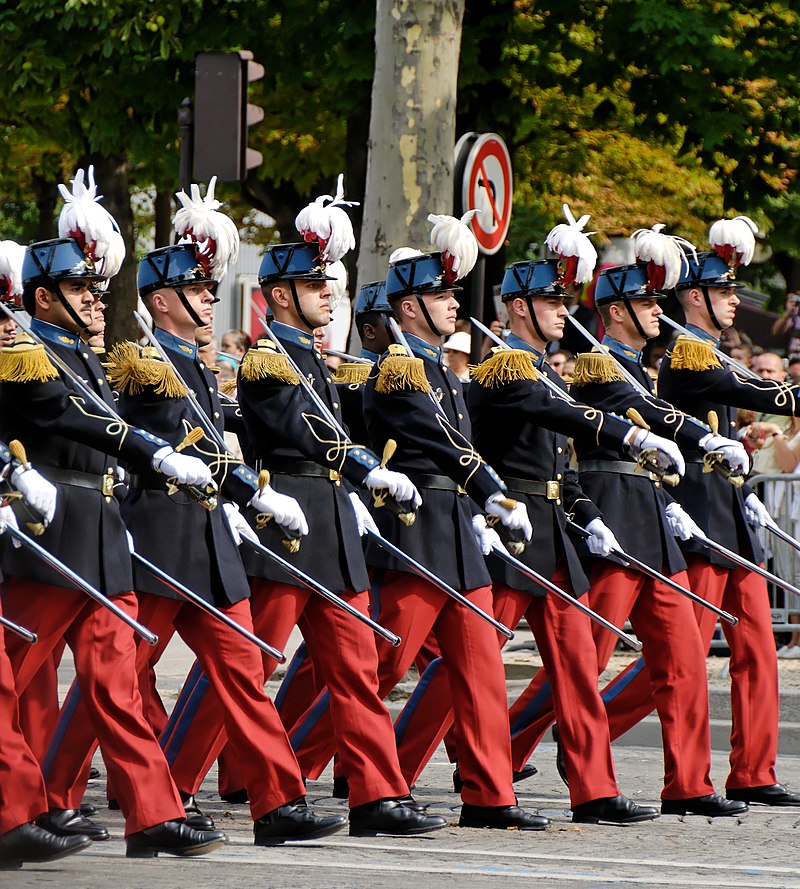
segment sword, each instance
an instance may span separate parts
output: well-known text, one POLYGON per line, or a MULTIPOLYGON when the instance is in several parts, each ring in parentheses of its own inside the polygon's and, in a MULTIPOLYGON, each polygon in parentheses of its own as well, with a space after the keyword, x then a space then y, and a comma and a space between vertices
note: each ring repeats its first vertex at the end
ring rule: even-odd
POLYGON ((26 641, 31 644, 35 644, 38 640, 38 635, 22 626, 17 624, 1 615, 0 616, 0 626, 12 632, 26 641))
POLYGON ((510 629, 483 610, 409 555, 386 539, 379 533, 367 528, 367 534, 382 548, 409 566, 418 574, 426 579, 460 604, 467 608, 487 622, 497 631, 510 640, 514 638, 514 634, 510 629))
MULTIPOLYGON (((388 321, 390 329, 397 343, 405 349, 409 357, 413 357, 413 353, 403 332, 396 320, 390 317, 388 321)), ((445 412, 440 403, 433 393, 429 391, 428 396, 438 413, 449 423, 448 419, 445 412)))
POLYGON ((642 651, 642 643, 630 636, 583 603, 577 598, 571 595, 513 556, 504 548, 495 543, 492 550, 495 555, 527 577, 558 597, 570 603, 592 620, 615 635, 631 648, 636 651, 642 651))
POLYGON ((730 560, 740 567, 747 569, 800 598, 800 589, 791 584, 769 571, 741 556, 706 536, 703 531, 694 531, 692 536, 710 550, 730 560))
MULTIPOLYGON (((721 619, 733 626, 738 625, 739 619, 728 612, 719 608, 687 588, 681 585, 620 548, 615 548, 610 551, 615 557, 624 563, 628 563, 624 567, 633 566, 642 573, 668 586, 693 602, 706 608, 715 614, 721 619)), ((588 530, 569 519, 567 526, 585 537, 591 536, 588 530)))
POLYGON ((242 535, 242 541, 247 543, 257 552, 273 561, 278 565, 288 574, 308 587, 339 608, 367 625, 378 635, 396 647, 401 644, 402 639, 365 615, 309 575, 266 547, 242 535))
POLYGON ((766 523, 765 528, 777 537, 796 550, 800 551, 800 541, 790 535, 774 523, 766 523))
POLYGON ((364 364, 372 366, 373 362, 369 359, 366 359, 359 356, 355 356, 348 353, 329 348, 325 348, 323 351, 327 354, 337 357, 349 362, 364 364))
POLYGON ((9 534, 38 556, 47 564, 78 587, 94 600, 109 610, 129 626, 150 645, 157 645, 158 637, 116 605, 113 601, 97 590, 78 574, 54 556, 38 543, 19 530, 8 525, 6 529, 9 534))
POLYGON ((675 321, 666 314, 662 314, 659 318, 660 321, 664 321, 675 330, 682 334, 695 340, 703 342, 707 344, 715 355, 722 361, 738 372, 752 379, 761 379, 756 373, 746 366, 706 341, 702 339, 682 325, 675 321))
POLYGON ((254 644, 262 651, 281 664, 285 663, 286 657, 282 652, 270 645, 248 630, 222 611, 207 601, 153 563, 135 551, 131 549, 132 558, 171 589, 176 592, 184 599, 194 604, 229 627, 254 644))

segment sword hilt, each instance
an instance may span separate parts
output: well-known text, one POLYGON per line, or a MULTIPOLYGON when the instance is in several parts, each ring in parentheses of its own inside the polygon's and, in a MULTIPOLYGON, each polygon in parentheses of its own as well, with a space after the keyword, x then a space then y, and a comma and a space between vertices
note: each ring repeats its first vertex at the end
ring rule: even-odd
MULTIPOLYGON (((486 521, 489 527, 495 528, 502 541, 507 548, 513 555, 518 556, 524 552, 528 543, 525 537, 524 532, 520 529, 509 529, 501 522, 499 516, 487 516, 486 521)), ((499 501, 499 505, 510 511, 516 508, 519 502, 511 498, 505 498, 499 501)))
POLYGON ((716 472, 724 478, 732 485, 738 488, 742 487, 744 483, 744 477, 740 469, 733 468, 720 451, 712 451, 705 454, 703 460, 703 473, 716 472))
POLYGON ((637 465, 643 471, 651 473, 656 476, 660 482, 672 487, 677 486, 680 482, 680 477, 674 465, 665 467, 659 462, 658 457, 659 451, 654 448, 649 448, 642 451, 637 458, 637 465))
MULTIPOLYGON (((268 528, 281 536, 281 542, 290 554, 296 554, 300 548, 302 537, 299 531, 295 531, 285 527, 276 522, 273 515, 269 513, 258 513, 255 518, 255 522, 257 530, 268 528)), ((269 471, 265 469, 259 472, 258 479, 259 490, 263 490, 270 482, 271 477, 269 471)))
MULTIPOLYGON (((393 496, 387 489, 372 489, 373 502, 376 509, 386 506, 392 514, 396 516, 407 527, 413 525, 417 517, 417 508, 412 501, 402 501, 393 496)), ((390 438, 385 444, 380 465, 384 469, 398 448, 395 440, 390 438)))

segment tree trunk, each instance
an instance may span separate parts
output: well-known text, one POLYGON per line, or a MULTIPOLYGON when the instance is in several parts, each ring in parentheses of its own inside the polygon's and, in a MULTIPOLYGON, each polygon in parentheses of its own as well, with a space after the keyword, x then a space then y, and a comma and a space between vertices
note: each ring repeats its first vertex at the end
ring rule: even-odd
POLYGON ((96 180, 100 193, 104 195, 103 205, 117 221, 123 239, 128 249, 127 255, 120 271, 112 280, 109 287, 110 295, 106 312, 106 329, 105 336, 107 348, 124 339, 135 339, 137 327, 132 313, 136 305, 137 296, 136 279, 136 258, 130 248, 134 244, 133 215, 131 207, 127 155, 115 155, 94 158, 96 180))
POLYGON ((358 284, 385 277, 390 252, 403 245, 426 249, 430 248, 428 213, 452 213, 456 97, 461 31, 465 0, 377 0, 376 25, 376 63, 371 104, 368 165, 358 268, 358 284))

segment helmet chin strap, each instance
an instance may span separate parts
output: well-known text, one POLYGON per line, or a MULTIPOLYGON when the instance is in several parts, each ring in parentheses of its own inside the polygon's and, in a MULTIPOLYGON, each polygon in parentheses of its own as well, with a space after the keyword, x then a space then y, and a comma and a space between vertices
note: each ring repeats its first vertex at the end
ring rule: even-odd
POLYGON ((288 282, 292 296, 294 305, 299 318, 309 331, 313 333, 314 327, 306 317, 301 308, 298 294, 296 288, 294 279, 289 279, 288 282))
POLYGON ((205 327, 207 322, 202 321, 190 304, 181 287, 173 287, 173 288, 177 294, 183 306, 189 315, 193 322, 198 327, 205 327))
POLYGON ((55 279, 51 279, 53 291, 71 319, 78 327, 80 332, 82 333, 88 330, 89 324, 81 318, 68 301, 61 290, 59 282, 55 279))
POLYGON ((442 337, 443 335, 436 327, 428 311, 421 294, 417 293, 416 298, 426 322, 429 327, 436 337, 442 337))
POLYGON ((712 323, 720 332, 724 330, 723 326, 719 322, 714 312, 712 305, 708 286, 704 285, 701 285, 701 289, 704 296, 705 304, 710 320, 712 323))
POLYGON ((636 313, 631 304, 630 300, 623 299, 622 301, 626 308, 628 313, 634 324, 635 328, 644 341, 646 342, 649 338, 642 326, 636 313))
POLYGON ((529 311, 529 315, 536 334, 538 337, 544 344, 543 354, 546 354, 550 341, 550 340, 543 332, 538 321, 534 306, 533 299, 530 295, 526 295, 525 298, 529 311))

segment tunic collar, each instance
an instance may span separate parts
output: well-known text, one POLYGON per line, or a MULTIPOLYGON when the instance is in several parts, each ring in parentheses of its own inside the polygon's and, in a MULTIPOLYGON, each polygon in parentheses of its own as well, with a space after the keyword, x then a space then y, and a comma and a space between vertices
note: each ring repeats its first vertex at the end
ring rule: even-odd
POLYGON ((535 363, 536 367, 541 369, 544 364, 546 355, 538 350, 530 344, 511 332, 506 339, 506 343, 510 348, 530 352, 536 358, 535 363))
POLYGON ((314 339, 313 335, 292 326, 277 321, 273 321, 270 326, 271 331, 280 339, 293 344, 308 351, 313 351, 314 347, 314 339))
POLYGON ((692 324, 687 324, 686 329, 703 341, 716 347, 719 347, 720 339, 692 324))
POLYGON ((602 345, 606 346, 614 355, 621 357, 634 362, 638 364, 642 364, 642 353, 630 346, 606 334, 602 341, 602 345))
POLYGON ((154 335, 157 341, 165 348, 182 355, 191 359, 196 359, 198 347, 196 343, 190 343, 156 326, 154 330, 154 335))
POLYGON ((359 356, 364 359, 367 359, 374 363, 377 362, 380 357, 378 354, 371 351, 367 349, 362 347, 359 356))
POLYGON ((405 333, 405 338, 412 352, 418 357, 424 358, 437 363, 441 363, 441 349, 437 347, 432 346, 422 339, 409 333, 405 333))
POLYGON ((82 342, 78 334, 64 329, 58 326, 33 317, 30 324, 32 331, 42 338, 59 345, 68 347, 76 351, 79 349, 82 342))

